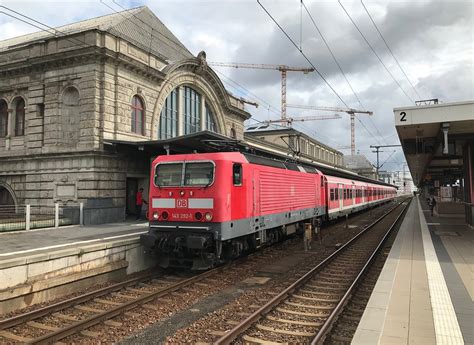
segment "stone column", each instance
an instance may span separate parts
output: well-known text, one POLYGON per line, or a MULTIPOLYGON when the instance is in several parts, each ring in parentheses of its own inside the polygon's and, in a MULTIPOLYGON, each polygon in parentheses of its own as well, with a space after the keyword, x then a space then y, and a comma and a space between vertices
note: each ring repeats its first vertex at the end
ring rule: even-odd
POLYGON ((13 108, 9 108, 8 110, 7 129, 7 133, 5 139, 5 148, 6 150, 10 150, 11 146, 11 137, 13 136, 14 124, 13 125, 14 118, 13 114, 14 110, 13 108))
POLYGON ((178 121, 177 126, 177 130, 178 136, 184 135, 184 88, 185 87, 181 86, 178 89, 177 99, 178 107, 178 114, 177 119, 178 121))
POLYGON ((201 128, 200 126, 201 131, 202 131, 206 130, 207 124, 206 110, 205 106, 206 102, 206 99, 204 95, 201 96, 201 101, 200 108, 201 106, 200 118, 201 128))

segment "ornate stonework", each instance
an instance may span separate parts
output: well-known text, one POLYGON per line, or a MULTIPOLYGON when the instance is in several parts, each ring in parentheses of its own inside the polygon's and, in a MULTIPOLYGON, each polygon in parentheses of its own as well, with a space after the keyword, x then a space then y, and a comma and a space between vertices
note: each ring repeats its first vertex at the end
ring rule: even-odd
POLYGON ((12 194, 12 198, 0 198, 0 200, 13 200, 17 204, 42 204, 84 202, 89 209, 103 210, 101 221, 117 220, 124 217, 130 191, 126 189, 131 182, 147 189, 150 158, 139 154, 129 155, 108 150, 107 141, 114 140, 133 142, 158 139, 158 127, 164 100, 175 87, 189 86, 198 92, 212 109, 219 133, 228 136, 231 128, 235 128, 238 139, 243 137, 243 121, 249 117, 242 103, 228 94, 219 78, 205 63, 205 53, 195 58, 176 42, 177 49, 182 49, 183 58, 170 63, 162 54, 155 54, 125 37, 92 27, 60 37, 49 36, 37 38, 38 34, 0 42, 0 99, 8 104, 8 134, 0 139, 0 192, 12 194), (131 99, 137 94, 144 102, 144 135, 132 133, 131 99), (16 109, 16 101, 24 100, 24 135, 15 135, 15 131, 21 124, 21 109, 16 109))

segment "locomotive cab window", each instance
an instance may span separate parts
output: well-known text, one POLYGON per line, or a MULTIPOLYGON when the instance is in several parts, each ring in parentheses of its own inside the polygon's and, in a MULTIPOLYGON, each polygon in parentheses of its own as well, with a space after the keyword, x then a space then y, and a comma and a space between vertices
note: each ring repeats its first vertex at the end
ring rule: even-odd
POLYGON ((237 186, 241 186, 242 184, 242 165, 239 163, 234 163, 233 166, 233 185, 237 186))
POLYGON ((207 186, 211 185, 214 179, 214 165, 210 162, 194 162, 190 163, 186 163, 185 165, 184 186, 207 186))
POLYGON ((183 163, 173 163, 171 164, 158 164, 155 171, 155 184, 159 186, 180 186, 182 181, 182 169, 183 163))
POLYGON ((183 167, 183 163, 170 163, 158 164, 155 171, 155 184, 160 187, 175 186, 208 186, 212 184, 214 180, 214 164, 211 162, 188 162, 184 164, 184 170, 183 167))

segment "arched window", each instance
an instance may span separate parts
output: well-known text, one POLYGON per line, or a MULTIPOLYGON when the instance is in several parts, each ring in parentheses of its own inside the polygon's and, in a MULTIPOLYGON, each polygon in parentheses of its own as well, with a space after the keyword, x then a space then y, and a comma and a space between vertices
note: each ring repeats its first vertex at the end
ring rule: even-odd
POLYGON ((200 131, 201 105, 201 98, 200 94, 190 87, 185 86, 184 89, 184 134, 188 134, 200 131))
POLYGON ((8 106, 5 100, 0 100, 0 138, 6 137, 8 130, 8 106))
POLYGON ((236 133, 236 132, 235 128, 231 128, 230 131, 230 136, 232 139, 236 139, 237 138, 236 133))
POLYGON ((174 137, 177 135, 178 109, 177 91, 175 88, 168 96, 165 101, 163 108, 161 112, 159 126, 159 139, 166 139, 174 137))
POLYGON ((22 97, 16 102, 15 111, 15 136, 23 136, 24 134, 25 120, 25 102, 22 97))
POLYGON ((205 107, 206 113, 206 129, 213 132, 217 132, 217 128, 215 120, 214 115, 211 110, 209 105, 206 103, 205 107))
POLYGON ((140 97, 139 97, 135 95, 132 99, 132 104, 131 106, 132 110, 131 119, 131 128, 132 132, 137 134, 144 135, 145 133, 145 112, 143 104, 143 102, 140 97))

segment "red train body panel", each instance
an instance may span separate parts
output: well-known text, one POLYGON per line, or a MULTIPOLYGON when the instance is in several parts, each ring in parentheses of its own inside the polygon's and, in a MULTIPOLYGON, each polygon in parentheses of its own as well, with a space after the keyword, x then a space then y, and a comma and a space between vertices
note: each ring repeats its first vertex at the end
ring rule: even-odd
POLYGON ((237 152, 210 153, 160 156, 152 163, 149 199, 149 210, 150 232, 142 237, 142 243, 157 253, 163 266, 174 265, 192 265, 196 268, 206 268, 221 260, 232 258, 266 243, 270 243, 297 231, 303 223, 329 220, 387 201, 395 196, 395 188, 380 184, 347 179, 325 175, 313 167, 299 163, 285 162, 237 152))

